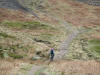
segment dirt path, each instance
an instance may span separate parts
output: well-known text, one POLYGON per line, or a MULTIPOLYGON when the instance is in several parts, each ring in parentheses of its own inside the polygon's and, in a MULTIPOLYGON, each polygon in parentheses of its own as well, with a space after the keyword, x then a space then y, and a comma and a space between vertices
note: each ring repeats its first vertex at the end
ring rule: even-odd
POLYGON ((53 16, 52 16, 54 19, 58 21, 66 27, 66 30, 69 30, 71 32, 67 37, 66 35, 66 40, 65 41, 61 43, 61 46, 60 44, 58 51, 59 49, 59 52, 55 54, 55 60, 63 59, 63 56, 68 53, 68 49, 70 44, 73 40, 74 39, 78 36, 76 35, 82 34, 80 33, 86 32, 84 30, 80 28, 78 29, 70 25, 68 25, 70 24, 65 21, 60 20, 60 19, 53 16))
POLYGON ((65 28, 71 32, 68 36, 67 36, 65 41, 59 46, 59 53, 57 53, 55 59, 63 59, 63 56, 68 53, 68 49, 70 44, 73 40, 74 39, 78 36, 76 35, 80 35, 78 34, 85 32, 83 30, 74 28, 74 30, 70 25, 69 26, 67 22, 61 22, 67 27, 65 28))
POLYGON ((63 56, 68 53, 68 49, 70 44, 73 40, 75 37, 76 39, 76 36, 80 33, 78 31, 74 31, 73 33, 69 35, 65 41, 61 44, 59 49, 59 53, 57 54, 56 55, 55 59, 63 59, 63 56))

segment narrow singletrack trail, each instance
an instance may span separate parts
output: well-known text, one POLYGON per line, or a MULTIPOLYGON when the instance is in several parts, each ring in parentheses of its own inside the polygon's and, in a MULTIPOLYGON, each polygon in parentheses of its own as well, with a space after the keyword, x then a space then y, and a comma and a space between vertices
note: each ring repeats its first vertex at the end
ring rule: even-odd
POLYGON ((65 41, 63 41, 60 45, 58 51, 59 49, 59 52, 55 54, 55 60, 63 59, 63 56, 68 53, 68 49, 71 42, 80 34, 86 32, 84 30, 80 28, 80 29, 75 28, 75 26, 73 29, 73 26, 69 25, 70 24, 65 21, 62 21, 62 20, 51 15, 52 19, 53 18, 62 24, 67 28, 65 29, 71 32, 68 36, 67 34, 65 41))
MULTIPOLYGON (((74 39, 75 39, 78 34, 83 33, 76 30, 75 30, 70 34, 68 35, 66 40, 60 45, 59 49, 59 53, 57 55, 56 53, 55 60, 63 59, 63 56, 68 53, 68 49, 70 44, 73 40, 74 39)), ((35 75, 35 73, 39 70, 43 68, 43 66, 33 66, 31 70, 29 71, 27 75, 35 75)))
POLYGON ((70 44, 73 40, 73 38, 74 40, 79 33, 78 31, 74 31, 72 34, 68 35, 67 39, 60 45, 59 52, 56 56, 55 59, 62 59, 64 55, 68 53, 68 49, 70 44))
MULTIPOLYGON (((63 56, 68 53, 68 50, 69 46, 73 39, 75 39, 78 34, 80 33, 82 33, 76 30, 75 30, 70 34, 68 35, 66 40, 60 45, 59 49, 59 53, 57 54, 55 54, 55 60, 63 59, 63 56)), ((42 66, 33 66, 31 70, 29 71, 27 75, 35 75, 36 72, 42 68, 44 67, 42 66)))

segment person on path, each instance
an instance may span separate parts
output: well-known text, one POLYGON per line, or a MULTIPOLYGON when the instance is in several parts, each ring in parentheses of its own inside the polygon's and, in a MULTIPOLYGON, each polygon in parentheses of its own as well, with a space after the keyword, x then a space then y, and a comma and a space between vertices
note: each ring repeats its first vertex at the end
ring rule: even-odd
POLYGON ((55 49, 51 48, 50 53, 50 61, 53 61, 54 57, 55 53, 54 55, 54 50, 55 49))

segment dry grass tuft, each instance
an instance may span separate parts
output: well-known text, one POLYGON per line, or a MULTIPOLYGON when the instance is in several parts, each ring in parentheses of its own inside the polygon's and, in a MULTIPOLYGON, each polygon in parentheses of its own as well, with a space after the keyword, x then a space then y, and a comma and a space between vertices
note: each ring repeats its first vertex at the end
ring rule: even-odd
POLYGON ((18 75, 17 71, 19 66, 19 63, 14 61, 15 60, 9 59, 1 59, 0 62, 0 75, 18 75), (8 60, 9 60, 9 61, 8 62, 8 60))

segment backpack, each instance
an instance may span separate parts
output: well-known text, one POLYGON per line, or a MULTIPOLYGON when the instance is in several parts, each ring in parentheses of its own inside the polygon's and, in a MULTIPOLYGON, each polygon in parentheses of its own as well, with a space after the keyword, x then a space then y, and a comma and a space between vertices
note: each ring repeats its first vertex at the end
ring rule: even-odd
POLYGON ((54 54, 54 52, 55 51, 51 50, 50 54, 54 54))

